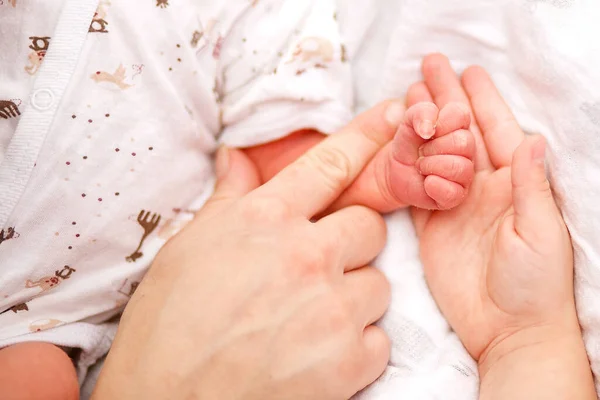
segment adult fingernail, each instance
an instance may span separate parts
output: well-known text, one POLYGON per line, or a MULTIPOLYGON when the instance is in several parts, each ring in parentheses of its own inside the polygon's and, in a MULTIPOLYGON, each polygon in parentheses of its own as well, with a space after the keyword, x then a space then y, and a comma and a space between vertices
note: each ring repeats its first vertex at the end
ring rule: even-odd
POLYGON ((228 173, 230 160, 229 149, 225 146, 221 146, 218 150, 216 156, 215 166, 217 178, 220 179, 224 177, 228 173))
POLYGON ((428 120, 424 120, 422 121, 421 121, 417 129, 417 133, 424 139, 429 139, 434 136, 435 132, 435 130, 433 122, 428 120))
POLYGON ((533 146, 532 151, 532 160, 535 162, 540 163, 544 163, 545 161, 546 143, 545 138, 541 137, 536 140, 536 142, 533 146))
POLYGON ((395 101, 390 103, 387 108, 385 114, 385 118, 389 125, 392 126, 397 127, 401 122, 405 112, 405 108, 403 103, 399 101, 395 101))

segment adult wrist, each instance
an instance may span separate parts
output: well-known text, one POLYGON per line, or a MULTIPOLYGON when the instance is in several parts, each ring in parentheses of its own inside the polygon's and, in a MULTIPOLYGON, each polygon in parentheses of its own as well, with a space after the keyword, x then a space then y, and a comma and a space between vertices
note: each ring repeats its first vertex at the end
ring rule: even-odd
POLYGON ((479 372, 481 380, 493 369, 502 364, 503 359, 524 357, 531 362, 536 361, 531 358, 537 354, 550 356, 561 352, 570 353, 571 357, 579 355, 586 357, 584 344, 580 327, 576 317, 565 323, 554 323, 534 325, 501 335, 491 342, 478 359, 479 372))

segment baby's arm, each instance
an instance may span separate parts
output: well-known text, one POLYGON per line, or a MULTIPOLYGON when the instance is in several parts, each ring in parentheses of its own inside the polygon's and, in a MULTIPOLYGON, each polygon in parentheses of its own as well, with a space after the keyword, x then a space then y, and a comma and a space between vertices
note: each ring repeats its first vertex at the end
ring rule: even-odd
POLYGON ((64 351, 52 344, 37 342, 27 342, 14 345, 0 350, 0 388, 1 398, 7 400, 25 399, 30 400, 79 400, 79 387, 75 369, 71 360, 64 351))
MULTIPOLYGON (((390 115, 387 135, 390 141, 381 150, 352 185, 335 204, 334 209, 357 204, 366 206, 381 212, 387 212, 407 206, 415 206, 428 209, 449 209, 458 206, 466 194, 474 174, 473 160, 474 152, 474 139, 469 131, 470 117, 468 109, 456 103, 450 104, 440 111, 433 103, 419 103, 405 112, 399 103, 390 102, 390 115)), ((264 181, 268 180, 310 148, 325 137, 318 132, 313 130, 303 130, 271 143, 246 149, 246 153, 257 165, 264 181)))

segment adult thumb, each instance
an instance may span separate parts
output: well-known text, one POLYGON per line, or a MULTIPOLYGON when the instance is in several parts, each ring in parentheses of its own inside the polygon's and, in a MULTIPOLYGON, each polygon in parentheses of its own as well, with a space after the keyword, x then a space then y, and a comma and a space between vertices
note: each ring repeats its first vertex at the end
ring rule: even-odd
POLYGON ((512 186, 513 204, 515 213, 514 220, 515 230, 526 239, 538 239, 549 219, 559 215, 559 211, 554 200, 549 182, 546 175, 545 163, 546 141, 541 135, 525 138, 515 151, 512 163, 512 186))
POLYGON ((215 168, 217 177, 217 181, 214 192, 203 208, 199 211, 199 215, 205 216, 220 211, 259 186, 261 184, 259 172, 254 164, 242 151, 225 147, 221 147, 216 154, 215 168))

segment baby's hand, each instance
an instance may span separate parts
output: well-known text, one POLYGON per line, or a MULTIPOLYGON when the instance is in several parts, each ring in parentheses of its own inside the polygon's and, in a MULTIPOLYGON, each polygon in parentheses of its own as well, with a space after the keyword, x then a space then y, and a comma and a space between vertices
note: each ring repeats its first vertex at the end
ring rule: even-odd
POLYGON ((334 209, 360 203, 383 213, 403 207, 410 206, 431 210, 447 210, 458 206, 466 196, 474 175, 474 164, 475 144, 473 136, 469 129, 471 119, 468 107, 459 103, 450 103, 440 110, 433 102, 421 102, 410 107, 405 113, 393 140, 381 150, 354 183, 335 204, 334 209))
POLYGON ((412 106, 406 112, 404 122, 400 127, 391 145, 391 156, 385 161, 389 163, 388 169, 390 189, 400 201, 408 205, 426 209, 446 210, 458 206, 466 196, 474 175, 473 157, 475 152, 473 134, 469 131, 470 121, 470 113, 467 107, 459 103, 451 103, 440 109, 432 102, 423 102, 412 106))

